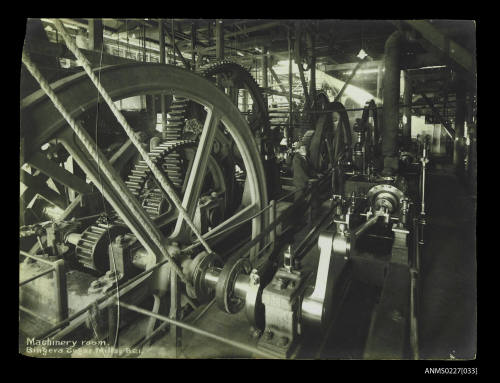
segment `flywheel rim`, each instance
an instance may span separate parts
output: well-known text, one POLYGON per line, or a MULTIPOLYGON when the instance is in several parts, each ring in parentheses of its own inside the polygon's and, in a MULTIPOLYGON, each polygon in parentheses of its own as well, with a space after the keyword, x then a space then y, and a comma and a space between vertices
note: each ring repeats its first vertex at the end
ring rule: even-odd
MULTIPOLYGON (((197 74, 175 66, 152 63, 135 63, 122 65, 103 67, 100 72, 101 83, 114 101, 137 95, 172 94, 192 100, 217 113, 222 123, 235 142, 243 159, 247 176, 250 181, 250 195, 252 211, 260 211, 267 203, 267 190, 264 170, 255 140, 248 124, 237 108, 221 90, 217 88, 208 80, 197 74)), ((36 150, 45 142, 60 135, 69 128, 65 121, 42 90, 39 90, 24 99, 21 103, 21 137, 24 142, 24 149, 21 154, 22 158, 21 163, 25 163, 30 150, 36 150)), ((74 118, 96 105, 97 92, 84 72, 58 81, 51 85, 62 101, 65 107, 74 118)), ((266 215, 252 219, 252 235, 256 236, 267 221, 266 215)))

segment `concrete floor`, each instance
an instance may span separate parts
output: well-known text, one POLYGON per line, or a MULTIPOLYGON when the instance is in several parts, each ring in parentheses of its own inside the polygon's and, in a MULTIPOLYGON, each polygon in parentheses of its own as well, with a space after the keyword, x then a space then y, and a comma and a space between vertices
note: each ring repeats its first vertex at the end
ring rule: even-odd
POLYGON ((476 352, 476 300, 475 197, 470 196, 454 174, 452 165, 439 165, 428 176, 428 198, 426 198, 428 208, 429 224, 426 230, 426 243, 422 259, 420 319, 420 355, 422 359, 473 359, 476 352))

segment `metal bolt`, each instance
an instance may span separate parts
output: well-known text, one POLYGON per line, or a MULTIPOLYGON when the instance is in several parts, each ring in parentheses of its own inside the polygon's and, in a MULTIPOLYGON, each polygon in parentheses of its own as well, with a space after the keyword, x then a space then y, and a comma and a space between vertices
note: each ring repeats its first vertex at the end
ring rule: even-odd
POLYGON ((256 285, 260 283, 260 278, 255 269, 251 272, 250 276, 250 280, 252 283, 252 284, 256 285))

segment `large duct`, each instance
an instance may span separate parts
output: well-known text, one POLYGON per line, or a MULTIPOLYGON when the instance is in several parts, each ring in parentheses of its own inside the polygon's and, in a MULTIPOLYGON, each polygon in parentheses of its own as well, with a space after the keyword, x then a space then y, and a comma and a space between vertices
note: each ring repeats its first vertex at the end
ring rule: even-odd
POLYGON ((399 30, 390 35, 385 44, 385 70, 383 96, 383 118, 382 141, 382 153, 384 160, 384 168, 382 172, 383 175, 392 175, 397 171, 398 167, 397 142, 397 135, 399 120, 400 77, 400 56, 403 36, 399 30))

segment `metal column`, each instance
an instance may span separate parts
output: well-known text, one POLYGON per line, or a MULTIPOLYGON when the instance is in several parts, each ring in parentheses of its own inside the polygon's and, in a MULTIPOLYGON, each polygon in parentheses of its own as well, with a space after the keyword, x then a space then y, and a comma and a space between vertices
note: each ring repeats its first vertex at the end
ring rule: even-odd
POLYGON ((384 160, 384 167, 382 175, 392 175, 398 168, 397 145, 397 137, 399 121, 400 74, 400 55, 403 37, 400 31, 395 31, 387 40, 385 44, 385 64, 384 87, 383 119, 382 140, 382 152, 384 160))
MULTIPOLYGON (((268 87, 269 87, 268 80, 268 50, 265 46, 262 49, 262 87, 267 91, 268 87)), ((267 103, 267 92, 265 93, 266 105, 267 103)))
POLYGON ((95 50, 100 51, 103 46, 103 28, 102 19, 89 19, 88 23, 89 41, 89 50, 95 50))
POLYGON ((191 38, 192 62, 192 68, 195 68, 196 66, 196 44, 197 34, 196 36, 197 30, 197 26, 195 22, 193 22, 191 26, 191 38))
POLYGON ((293 113, 292 90, 293 82, 292 59, 292 49, 291 34, 291 30, 289 27, 288 32, 288 42, 289 64, 289 120, 287 134, 287 143, 288 147, 292 147, 292 135, 293 113))
MULTIPOLYGON (((166 63, 165 46, 165 26, 162 18, 159 21, 159 39, 160 55, 159 60, 160 58, 160 63, 164 64, 166 63)), ((161 93, 160 100, 161 105, 162 131, 162 137, 166 139, 166 114, 165 95, 161 93)))
POLYGON ((382 84, 383 80, 383 69, 384 67, 382 62, 380 62, 377 67, 377 84, 376 97, 380 99, 382 99, 382 92, 383 88, 382 84))
POLYGON ((403 114, 405 117, 406 121, 403 126, 403 136, 405 141, 408 142, 411 140, 411 120, 412 112, 411 108, 412 100, 412 87, 411 78, 407 70, 404 73, 404 92, 403 101, 404 105, 403 114))
MULTIPOLYGON (((215 38, 216 36, 216 57, 217 61, 220 61, 224 59, 224 36, 223 21, 220 19, 216 19, 215 38)), ((220 81, 220 75, 217 75, 217 84, 219 87, 221 86, 220 81)))
MULTIPOLYGON (((170 283, 171 281, 170 292, 170 313, 169 318, 175 320, 180 320, 181 298, 181 294, 179 280, 174 270, 171 270, 170 283)), ((178 358, 182 343, 182 328, 171 323, 170 330, 170 338, 174 345, 175 354, 174 357, 178 358)))

